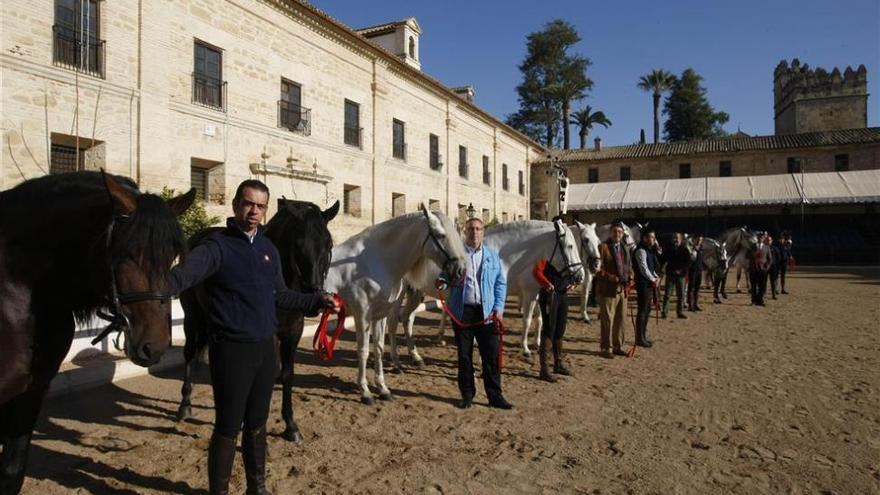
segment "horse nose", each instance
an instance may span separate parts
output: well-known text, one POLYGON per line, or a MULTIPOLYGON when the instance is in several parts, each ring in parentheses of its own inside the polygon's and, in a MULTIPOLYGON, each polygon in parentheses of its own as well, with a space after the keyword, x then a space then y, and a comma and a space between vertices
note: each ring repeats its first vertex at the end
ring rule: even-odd
POLYGON ((155 363, 158 359, 162 353, 157 353, 152 350, 149 343, 144 343, 138 350, 138 356, 143 362, 150 363, 155 363))

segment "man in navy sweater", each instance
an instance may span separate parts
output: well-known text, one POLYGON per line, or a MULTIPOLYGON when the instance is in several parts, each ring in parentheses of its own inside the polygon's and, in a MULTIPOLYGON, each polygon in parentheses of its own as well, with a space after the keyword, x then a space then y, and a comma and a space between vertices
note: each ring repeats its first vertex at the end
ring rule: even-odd
POLYGON ((171 270, 170 291, 175 294, 202 283, 201 300, 207 316, 208 329, 211 336, 209 354, 215 409, 215 425, 209 449, 208 469, 210 494, 227 494, 238 433, 243 428, 242 451, 249 494, 265 494, 266 425, 277 368, 274 338, 278 324, 276 307, 313 316, 325 307, 338 311, 332 296, 321 292, 306 294, 289 290, 284 283, 278 250, 263 234, 261 225, 268 205, 269 191, 266 185, 256 180, 246 180, 239 185, 232 203, 234 216, 228 219, 226 229, 208 236, 188 253, 184 261, 171 270))

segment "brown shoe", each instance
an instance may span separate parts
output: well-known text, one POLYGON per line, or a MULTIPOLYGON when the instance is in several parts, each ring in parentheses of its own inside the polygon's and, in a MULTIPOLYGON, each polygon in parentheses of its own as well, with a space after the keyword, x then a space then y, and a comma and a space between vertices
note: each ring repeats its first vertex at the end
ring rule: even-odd
POLYGON ((613 351, 613 355, 618 356, 627 356, 627 353, 624 351, 620 349, 614 349, 613 351))

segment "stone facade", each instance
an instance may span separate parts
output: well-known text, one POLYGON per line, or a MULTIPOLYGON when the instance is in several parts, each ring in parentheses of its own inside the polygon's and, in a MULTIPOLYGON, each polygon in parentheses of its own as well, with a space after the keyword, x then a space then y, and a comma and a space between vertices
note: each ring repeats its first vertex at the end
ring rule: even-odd
MULTIPOLYGON (((275 196, 312 201, 325 208, 339 199, 347 210, 334 221, 331 229, 338 240, 424 203, 457 218, 468 204, 494 218, 529 218, 529 164, 544 154, 544 149, 412 66, 308 4, 287 0, 197 0, 186 2, 142 2, 127 0, 99 3, 97 38, 104 40, 98 75, 75 71, 58 64, 53 1, 8 0, 2 5, 2 148, 0 152, 0 190, 48 172, 57 147, 80 151, 82 165, 136 178, 142 190, 159 191, 164 185, 183 191, 203 172, 210 213, 228 216, 230 196, 241 179, 258 178, 266 181, 275 196), (197 42, 220 52, 222 86, 208 99, 193 74, 197 42), (282 122, 282 79, 301 88, 295 126, 282 122), (443 165, 437 171, 430 166, 429 134, 435 134, 443 165), (393 120, 404 123, 404 155, 394 152, 393 120), (346 101, 358 104, 356 128, 345 129, 346 101), (459 146, 467 147, 468 178, 459 177, 459 146), (482 156, 488 157, 490 184, 483 184, 482 156), (509 189, 503 188, 503 165, 508 169, 509 189), (519 171, 525 176, 522 192, 518 183, 519 171)), ((402 23, 410 31, 415 20, 402 23)))
POLYGON ((867 126, 867 68, 861 64, 855 71, 848 66, 843 73, 836 67, 830 73, 822 68, 810 69, 806 63, 802 65, 798 59, 793 59, 791 66, 784 60, 779 63, 774 71, 774 113, 776 134, 790 134, 845 129, 862 128, 867 126))

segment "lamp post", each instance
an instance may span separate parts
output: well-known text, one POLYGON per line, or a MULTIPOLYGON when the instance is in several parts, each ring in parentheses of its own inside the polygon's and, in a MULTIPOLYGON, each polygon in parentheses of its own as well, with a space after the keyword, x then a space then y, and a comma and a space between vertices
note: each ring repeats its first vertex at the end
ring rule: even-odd
POLYGON ((466 214, 468 219, 470 219, 475 218, 476 212, 476 210, 471 202, 469 204, 466 210, 466 214))

